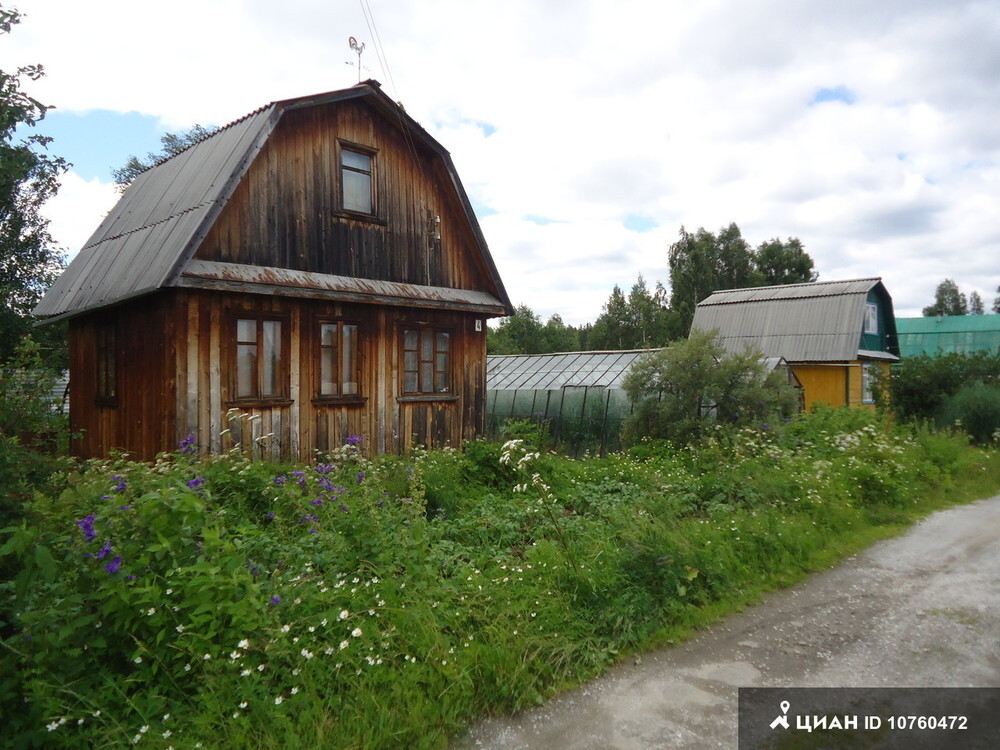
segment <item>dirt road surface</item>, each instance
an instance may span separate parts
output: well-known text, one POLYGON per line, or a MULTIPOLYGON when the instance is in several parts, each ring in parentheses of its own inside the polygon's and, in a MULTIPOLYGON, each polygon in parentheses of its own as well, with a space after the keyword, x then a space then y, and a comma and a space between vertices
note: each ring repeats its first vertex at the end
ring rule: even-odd
POLYGON ((600 679, 515 717, 481 722, 453 746, 458 750, 646 750, 676 748, 737 748, 737 687, 1000 687, 1000 496, 933 514, 901 537, 882 542, 833 569, 779 593, 677 647, 641 656, 641 660, 621 664, 600 679))

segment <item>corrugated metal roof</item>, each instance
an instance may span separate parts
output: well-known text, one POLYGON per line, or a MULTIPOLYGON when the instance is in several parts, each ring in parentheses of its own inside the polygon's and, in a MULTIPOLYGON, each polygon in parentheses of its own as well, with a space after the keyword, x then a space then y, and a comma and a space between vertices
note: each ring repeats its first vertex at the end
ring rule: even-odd
POLYGON ((39 317, 70 316, 109 305, 179 283, 188 263, 284 111, 361 97, 442 158, 475 237, 484 263, 499 294, 502 315, 513 310, 468 198, 447 151, 382 91, 376 81, 367 81, 349 89, 274 102, 221 129, 173 157, 140 174, 34 310, 39 317))
POLYGON ((628 369, 636 360, 660 350, 654 349, 619 351, 599 351, 522 355, 491 355, 487 357, 487 389, 492 390, 553 390, 565 387, 594 387, 619 388, 628 369))
POLYGON ((939 353, 971 353, 984 350, 995 352, 1000 351, 1000 315, 966 315, 964 316, 937 316, 914 318, 897 318, 896 322, 902 356, 913 356, 924 353, 933 355, 939 353))
POLYGON ((35 315, 49 316, 80 312, 112 304, 168 285, 179 264, 193 252, 270 131, 273 111, 269 108, 257 112, 220 130, 172 158, 139 175, 35 309, 35 315))
POLYGON ((703 306, 774 300, 813 299, 819 297, 831 297, 857 294, 866 295, 875 286, 881 282, 880 278, 861 279, 840 281, 817 282, 715 291, 698 305, 703 306))
POLYGON ((758 350, 765 356, 780 356, 791 362, 851 361, 858 358, 867 296, 872 289, 880 287, 881 296, 888 306, 887 319, 892 320, 891 299, 878 278, 827 282, 717 291, 697 305, 691 330, 719 330, 721 343, 728 351, 741 352, 750 349, 758 350))

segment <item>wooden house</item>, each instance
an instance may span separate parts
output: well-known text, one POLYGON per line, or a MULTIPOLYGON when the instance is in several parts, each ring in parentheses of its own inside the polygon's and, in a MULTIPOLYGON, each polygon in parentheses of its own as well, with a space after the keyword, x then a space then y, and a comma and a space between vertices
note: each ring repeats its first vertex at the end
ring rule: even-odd
POLYGON ((361 435, 372 452, 401 452, 414 445, 456 445, 479 434, 485 417, 486 319, 513 311, 470 203, 447 151, 370 80, 348 89, 271 103, 218 131, 139 176, 34 311, 41 317, 70 319, 70 417, 78 456, 100 456, 117 447, 143 459, 173 448, 190 433, 203 451, 221 452, 239 444, 265 456, 311 458, 315 451, 336 448, 350 435, 361 435))
POLYGON ((755 350, 767 357, 783 357, 802 387, 805 407, 810 410, 816 402, 834 406, 860 406, 873 409, 872 376, 875 371, 886 372, 890 364, 900 359, 891 297, 879 278, 822 282, 720 291, 715 292, 697 305, 691 330, 717 330, 723 345, 729 351, 755 350))

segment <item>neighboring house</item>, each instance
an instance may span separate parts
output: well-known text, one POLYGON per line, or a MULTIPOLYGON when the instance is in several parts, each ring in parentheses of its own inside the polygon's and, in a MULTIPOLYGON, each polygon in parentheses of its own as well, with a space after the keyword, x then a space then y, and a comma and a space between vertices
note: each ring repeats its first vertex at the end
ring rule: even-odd
POLYGON ((347 89, 272 103, 231 124, 139 176, 35 310, 38 316, 69 319, 71 423, 77 455, 102 456, 115 447, 147 459, 193 435, 202 450, 223 451, 238 443, 266 456, 310 458, 358 434, 376 452, 400 452, 414 445, 456 445, 479 434, 485 413, 486 318, 511 314, 512 308, 449 153, 370 80, 347 89))
POLYGON ((886 371, 891 363, 898 361, 899 352, 891 297, 879 278, 846 281, 822 282, 720 291, 715 292, 697 305, 691 330, 718 330, 722 344, 730 351, 756 350, 767 357, 783 357, 802 386, 805 408, 810 409, 817 403, 839 406, 874 405, 871 388, 873 372, 886 371))
POLYGON ((934 355, 946 353, 970 353, 981 351, 1000 353, 1000 314, 978 315, 939 316, 896 319, 901 357, 907 357, 921 354, 934 355))

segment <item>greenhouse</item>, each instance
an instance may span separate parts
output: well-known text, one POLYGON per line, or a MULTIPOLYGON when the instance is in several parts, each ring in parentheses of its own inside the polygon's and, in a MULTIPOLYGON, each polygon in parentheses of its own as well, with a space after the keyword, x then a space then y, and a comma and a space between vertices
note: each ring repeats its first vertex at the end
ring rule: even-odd
POLYGON ((508 421, 529 420, 547 425, 552 440, 573 453, 589 450, 602 453, 619 448, 621 426, 631 407, 621 383, 630 367, 637 359, 660 350, 654 349, 622 351, 596 351, 526 355, 492 355, 487 357, 487 388, 486 425, 488 434, 496 436, 508 421))
MULTIPOLYGON (((574 455, 589 451, 602 454, 619 449, 621 428, 632 407, 622 383, 630 367, 640 358, 661 351, 657 348, 621 351, 601 351, 524 355, 491 355, 487 357, 486 433, 492 437, 501 437, 505 426, 511 421, 528 420, 545 425, 553 442, 574 455)), ((799 391, 801 403, 802 387, 782 356, 763 359, 769 371, 777 370, 799 391)), ((704 404, 703 415, 712 419, 714 405, 704 404)))

